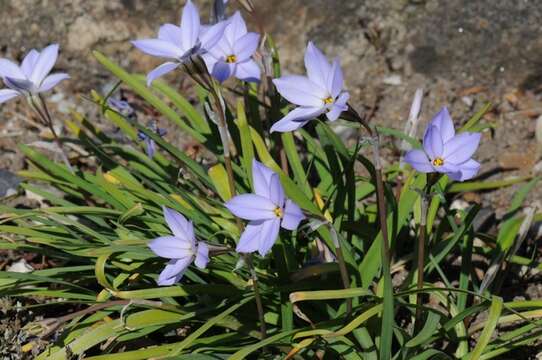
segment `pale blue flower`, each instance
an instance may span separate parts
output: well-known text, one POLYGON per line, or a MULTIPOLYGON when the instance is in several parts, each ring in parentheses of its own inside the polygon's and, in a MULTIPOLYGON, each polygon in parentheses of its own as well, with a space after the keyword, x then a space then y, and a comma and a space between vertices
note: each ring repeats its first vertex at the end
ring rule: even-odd
POLYGON ((338 57, 330 64, 325 56, 313 43, 309 41, 305 54, 305 65, 307 72, 307 76, 291 75, 284 76, 273 80, 278 92, 288 101, 298 106, 284 117, 272 126, 271 131, 286 132, 295 130, 303 126, 309 121, 323 114, 331 121, 337 120, 342 112, 348 109, 347 103, 350 95, 343 88, 344 84, 343 75, 338 57))
POLYGON ((147 39, 132 41, 132 44, 142 51, 153 56, 169 59, 170 61, 164 63, 153 70, 147 76, 147 84, 148 86, 157 78, 167 73, 172 71, 182 64, 190 59, 192 55, 203 55, 219 41, 227 24, 223 21, 211 26, 202 26, 200 23, 200 18, 198 10, 191 0, 188 0, 184 7, 180 26, 170 24, 166 24, 160 27, 157 39, 147 39))
POLYGON ((269 252, 278 237, 280 227, 289 230, 295 230, 305 217, 298 205, 286 197, 278 175, 258 161, 254 160, 252 169, 253 173, 254 194, 246 194, 235 196, 224 205, 235 215, 243 219, 250 220, 243 233, 235 251, 242 253, 249 253, 257 251, 262 257, 269 252))
POLYGON ((8 89, 0 89, 0 103, 4 102, 21 95, 28 97, 50 90, 60 82, 70 77, 65 73, 54 73, 49 75, 57 60, 59 48, 58 44, 51 44, 40 52, 33 49, 24 57, 20 66, 8 59, 0 58, 0 76, 8 89))
POLYGON ((200 269, 204 269, 209 261, 209 250, 207 244, 196 240, 192 222, 187 220, 183 215, 169 208, 163 207, 163 211, 165 220, 173 234, 172 236, 165 236, 154 239, 148 245, 151 250, 157 255, 164 258, 171 259, 160 274, 158 280, 158 285, 171 285, 180 281, 187 268, 193 263, 200 269))
POLYGON ((248 32, 246 24, 238 10, 228 21, 228 24, 220 41, 213 47, 209 51, 204 57, 206 63, 210 73, 218 80, 222 82, 233 76, 241 80, 252 82, 259 82, 261 70, 252 57, 258 48, 260 35, 253 32, 248 32))
POLYGON ((479 172, 480 164, 471 157, 478 148, 481 137, 481 133, 465 132, 456 135, 451 117, 445 106, 431 121, 426 130, 423 141, 423 150, 419 149, 411 150, 406 153, 404 160, 419 172, 428 173, 437 172, 446 174, 452 179, 458 181, 464 181, 472 178, 479 172))

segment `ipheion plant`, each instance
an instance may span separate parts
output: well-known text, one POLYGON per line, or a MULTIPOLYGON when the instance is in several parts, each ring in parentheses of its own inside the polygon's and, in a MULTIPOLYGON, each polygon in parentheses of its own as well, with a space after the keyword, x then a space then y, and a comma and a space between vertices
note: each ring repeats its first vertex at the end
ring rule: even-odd
POLYGON ((224 205, 235 215, 243 219, 250 221, 240 239, 235 251, 242 253, 249 253, 257 251, 262 257, 267 254, 277 239, 281 227, 288 230, 295 230, 305 217, 299 206, 285 196, 284 190, 280 182, 279 175, 254 159, 252 167, 254 194, 243 194, 234 197, 224 205))
POLYGON ((203 57, 206 63, 208 69, 212 76, 221 82, 233 76, 240 80, 251 82, 256 82, 260 80, 261 69, 252 57, 258 48, 260 35, 256 33, 247 31, 246 24, 238 10, 229 20, 223 35, 216 45, 209 50, 203 57))
POLYGON ((59 48, 58 44, 52 44, 43 49, 41 52, 35 49, 30 50, 23 59, 20 66, 10 60, 3 58, 0 59, 0 75, 8 89, 0 89, 0 103, 4 102, 19 96, 31 97, 50 90, 62 81, 68 79, 69 75, 65 73, 54 73, 49 75, 57 60, 59 48))
POLYGON ((169 60, 156 68, 147 75, 147 85, 150 85, 155 79, 168 73, 174 70, 181 65, 193 61, 192 57, 204 55, 214 46, 215 46, 222 36, 227 23, 223 21, 210 26, 202 26, 200 23, 200 18, 198 10, 192 1, 188 0, 184 7, 180 26, 169 24, 162 25, 159 29, 158 38, 154 39, 132 40, 132 44, 140 50, 149 55, 167 59, 169 60))
POLYGON ((309 41, 304 58, 307 76, 293 75, 287 75, 273 80, 278 92, 288 101, 298 106, 271 127, 271 131, 284 132, 292 131, 304 126, 309 121, 325 113, 328 121, 334 121, 338 119, 342 112, 348 110, 349 93, 343 89, 344 81, 339 59, 335 58, 331 64, 325 56, 313 43, 309 41))
POLYGON ((171 285, 181 280, 182 276, 187 269, 193 262, 198 268, 204 269, 209 261, 209 249, 206 243, 196 240, 192 222, 187 220, 183 215, 174 210, 163 207, 164 218, 173 235, 159 237, 149 242, 149 247, 156 255, 170 260, 160 274, 157 283, 164 286, 171 285))
MULTIPOLYGON (((186 71, 192 63, 205 64, 204 74, 201 78, 193 77, 196 81, 212 76, 215 80, 204 83, 215 100, 215 110, 218 114, 225 163, 232 197, 223 204, 233 215, 248 222, 244 228, 239 220, 240 237, 234 250, 245 257, 251 273, 262 329, 262 337, 265 337, 265 322, 257 285, 256 271, 251 264, 251 254, 256 252, 262 257, 267 256, 279 237, 281 229, 295 231, 307 217, 298 204, 286 196, 279 174, 255 159, 251 162, 253 193, 235 194, 234 177, 231 166, 227 131, 225 101, 221 94, 221 83, 232 77, 245 82, 259 82, 262 72, 255 58, 260 42, 260 34, 248 31, 240 12, 225 20, 223 5, 214 25, 201 25, 198 10, 191 0, 187 0, 183 9, 180 26, 167 24, 161 26, 157 38, 132 41, 135 47, 147 54, 169 60, 147 74, 148 87, 157 78, 182 66, 186 71)), ((272 80, 281 96, 296 107, 271 126, 270 132, 290 132, 299 129, 312 120, 321 117, 334 122, 348 109, 349 94, 344 88, 344 81, 339 59, 330 60, 310 41, 303 56, 307 75, 286 75, 272 80)), ((408 150, 403 159, 418 172, 444 174, 456 181, 464 181, 473 178, 479 172, 480 164, 472 158, 479 145, 481 134, 472 132, 456 133, 448 110, 444 107, 430 122, 424 134, 422 149, 408 150)), ((0 104, 21 95, 26 97, 31 105, 50 126, 57 140, 48 111, 40 94, 51 89, 69 76, 63 72, 49 75, 58 57, 58 45, 52 44, 42 51, 32 50, 25 56, 20 66, 7 59, 0 59, 0 75, 7 89, 0 89, 0 104)), ((196 238, 194 225, 179 212, 163 206, 164 219, 172 234, 158 237, 149 241, 147 246, 156 256, 169 260, 157 278, 158 285, 170 286, 180 281, 192 263, 199 269, 205 269, 209 262, 209 244, 196 238)), ((426 203, 433 183, 429 181, 422 196, 422 219, 420 223, 419 252, 420 289, 423 279, 423 268, 426 209, 426 203)), ((349 288, 348 275, 334 224, 328 221, 334 240, 345 288, 349 288)), ((383 233, 383 244, 388 245, 384 193, 382 185, 378 192, 381 229, 383 233)), ((135 112, 127 103, 110 99, 109 104, 127 118, 135 112)), ((156 143, 141 130, 137 138, 145 142, 147 155, 152 159, 155 155, 156 143)), ((158 128, 155 121, 150 121, 148 129, 162 137, 166 133, 163 129, 158 128)), ((421 94, 412 110, 416 118, 421 106, 421 94)), ((382 184, 381 165, 374 169, 382 184)), ((380 164, 379 152, 375 151, 375 164, 380 164)), ((378 135, 376 131, 374 146, 378 150, 378 135)), ((389 253, 384 247, 384 263, 389 253)))
POLYGON ((449 113, 445 106, 431 121, 426 130, 423 140, 423 149, 416 149, 408 151, 405 156, 405 161, 418 171, 424 173, 431 173, 435 172, 447 174, 451 179, 458 181, 464 181, 472 178, 479 172, 480 164, 471 157, 478 147, 481 137, 481 133, 465 132, 456 135, 453 122, 449 113))
POLYGON ((43 123, 48 126, 64 162, 68 169, 72 170, 68 157, 64 152, 61 142, 55 130, 52 118, 47 107, 46 101, 43 99, 42 94, 49 91, 62 81, 68 79, 69 75, 65 73, 50 73, 54 66, 58 57, 59 48, 58 44, 51 44, 42 50, 41 52, 35 49, 30 50, 23 59, 20 66, 13 62, 4 58, 0 58, 0 75, 4 83, 9 88, 0 90, 0 104, 19 96, 24 96, 32 109, 43 123))

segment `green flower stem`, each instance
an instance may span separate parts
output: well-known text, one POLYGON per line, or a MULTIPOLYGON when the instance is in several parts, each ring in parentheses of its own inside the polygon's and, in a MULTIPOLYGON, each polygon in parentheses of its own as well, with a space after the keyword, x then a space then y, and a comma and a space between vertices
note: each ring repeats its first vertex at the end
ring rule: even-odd
MULTIPOLYGON (((344 289, 350 289, 350 280, 343 254, 338 235, 332 223, 328 222, 325 218, 321 218, 326 222, 330 232, 331 236, 335 249, 335 253, 339 266, 341 277, 343 284, 344 289)), ((348 298, 347 301, 347 317, 351 313, 352 309, 352 299, 348 298)))
MULTIPOLYGON (((428 203, 428 195, 431 185, 428 183, 425 188, 424 192, 421 196, 421 215, 420 219, 417 249, 417 289, 420 290, 423 288, 424 276, 424 264, 426 240, 427 215, 428 203)), ((414 329, 420 329, 423 321, 422 316, 423 307, 422 306, 423 294, 421 291, 417 293, 416 300, 416 307, 415 324, 414 329)))
POLYGON ((371 138, 373 154, 373 162, 375 169, 375 178, 377 194, 377 202, 379 223, 382 234, 381 255, 383 286, 383 302, 382 319, 380 357, 382 359, 391 359, 392 337, 392 329, 394 318, 394 308, 393 287, 391 277, 391 256, 387 224, 387 213, 382 172, 382 164, 380 154, 380 143, 379 134, 376 126, 371 126, 368 121, 372 116, 371 112, 367 117, 363 117, 348 103, 348 110, 340 116, 349 121, 359 122, 361 126, 360 131, 364 128, 371 138))
POLYGON ((257 274, 254 267, 252 263, 252 254, 246 254, 245 259, 247 265, 249 269, 253 287, 257 309, 259 319, 260 323, 260 328, 262 339, 265 339, 267 336, 266 329, 266 325, 264 315, 265 315, 264 311, 263 304, 260 293, 258 283, 258 279, 257 274))
MULTIPOLYGON (((421 206, 420 219, 417 249, 417 289, 419 290, 423 289, 425 260, 425 250, 427 239, 427 218, 429 203, 431 196, 431 189, 438 181, 440 176, 436 173, 427 174, 427 181, 422 193, 421 194, 421 206)), ((422 313, 423 308, 422 304, 423 300, 423 294, 421 291, 417 293, 416 300, 415 331, 420 329, 423 324, 422 313)))
POLYGON ((64 150, 61 142, 54 128, 52 118, 45 101, 40 94, 36 97, 32 96, 29 97, 29 103, 31 107, 36 113, 40 118, 44 124, 48 126, 53 136, 55 143, 60 151, 61 157, 66 166, 70 172, 74 173, 74 171, 64 150), (36 103, 37 100, 40 103, 36 103))
MULTIPOLYGON (((234 175, 231 160, 230 141, 229 143, 225 114, 224 104, 219 85, 213 81, 213 85, 211 89, 211 93, 215 109, 215 113, 218 113, 218 125, 221 139, 223 144, 224 154, 224 160, 227 173, 230 193, 232 197, 235 196, 234 175)), ((266 338, 266 328, 263 305, 258 285, 258 278, 252 263, 252 256, 249 254, 245 256, 245 260, 250 271, 260 324, 262 338, 266 338)), ((237 226, 242 233, 243 227, 239 218, 237 218, 237 226)))

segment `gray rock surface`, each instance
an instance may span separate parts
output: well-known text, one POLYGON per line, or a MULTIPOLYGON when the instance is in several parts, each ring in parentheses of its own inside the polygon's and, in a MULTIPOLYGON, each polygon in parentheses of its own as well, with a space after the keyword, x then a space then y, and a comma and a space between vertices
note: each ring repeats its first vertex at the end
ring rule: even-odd
POLYGON ((22 179, 9 171, 4 169, 0 169, 0 197, 7 196, 15 194, 17 190, 16 190, 22 179))

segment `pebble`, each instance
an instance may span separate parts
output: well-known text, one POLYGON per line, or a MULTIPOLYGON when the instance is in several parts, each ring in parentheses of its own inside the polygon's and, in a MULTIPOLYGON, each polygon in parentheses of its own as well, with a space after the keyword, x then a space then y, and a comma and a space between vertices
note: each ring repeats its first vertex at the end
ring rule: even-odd
POLYGON ((21 180, 18 176, 5 169, 0 169, 0 197, 11 196, 17 192, 17 188, 21 180))
POLYGON ((394 74, 396 75, 391 75, 384 78, 383 81, 384 84, 394 86, 398 86, 402 84, 402 79, 400 75, 398 75, 394 74))
POLYGON ((33 271, 34 270, 32 266, 27 263, 26 260, 22 259, 7 267, 7 271, 9 272, 24 273, 28 273, 33 271))

